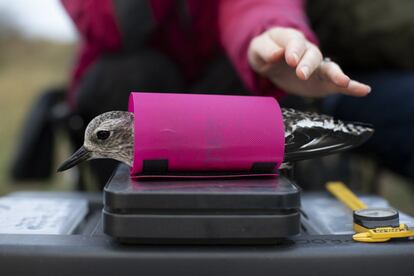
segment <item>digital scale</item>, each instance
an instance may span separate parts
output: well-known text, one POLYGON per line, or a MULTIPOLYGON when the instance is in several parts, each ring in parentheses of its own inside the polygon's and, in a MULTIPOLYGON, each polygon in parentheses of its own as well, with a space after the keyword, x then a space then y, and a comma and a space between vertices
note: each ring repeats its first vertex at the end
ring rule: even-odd
POLYGON ((261 244, 266 243, 274 244, 278 239, 294 236, 300 233, 300 190, 293 182, 282 176, 226 179, 203 179, 133 180, 129 177, 129 168, 125 166, 120 166, 104 189, 103 231, 107 234, 124 243, 157 243, 196 244, 200 243, 217 244, 261 244))

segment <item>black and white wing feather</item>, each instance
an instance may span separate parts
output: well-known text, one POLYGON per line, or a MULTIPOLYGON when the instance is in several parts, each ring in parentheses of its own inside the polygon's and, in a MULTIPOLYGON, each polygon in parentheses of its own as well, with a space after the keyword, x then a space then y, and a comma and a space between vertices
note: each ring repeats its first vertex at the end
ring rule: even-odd
POLYGON ((360 145, 370 138, 374 131, 371 125, 355 122, 345 122, 337 120, 330 116, 307 112, 303 112, 292 109, 282 109, 285 129, 285 162, 297 161, 327 155, 356 147, 360 145))

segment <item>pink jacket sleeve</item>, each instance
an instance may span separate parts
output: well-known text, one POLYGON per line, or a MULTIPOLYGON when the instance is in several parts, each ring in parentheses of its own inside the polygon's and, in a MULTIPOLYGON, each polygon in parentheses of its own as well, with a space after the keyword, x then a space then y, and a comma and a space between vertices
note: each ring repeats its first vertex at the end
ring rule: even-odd
POLYGON ((74 108, 74 91, 81 78, 93 62, 104 52, 118 50, 121 46, 121 35, 116 22, 112 0, 61 0, 62 4, 73 21, 81 37, 81 44, 79 50, 77 63, 72 72, 72 78, 67 97, 69 105, 74 108))
POLYGON ((255 94, 266 95, 271 95, 279 98, 284 94, 281 90, 274 86, 268 81, 260 77, 250 68, 247 58, 247 51, 250 41, 256 36, 268 29, 275 26, 290 27, 295 28, 303 32, 306 37, 311 41, 316 43, 316 39, 308 24, 304 9, 304 0, 220 0, 219 7, 219 25, 221 42, 226 52, 242 79, 246 87, 255 94))
POLYGON ((121 40, 118 26, 115 17, 113 4, 111 0, 61 0, 63 5, 75 24, 84 43, 98 45, 105 50, 114 50, 120 48, 120 40, 121 40))

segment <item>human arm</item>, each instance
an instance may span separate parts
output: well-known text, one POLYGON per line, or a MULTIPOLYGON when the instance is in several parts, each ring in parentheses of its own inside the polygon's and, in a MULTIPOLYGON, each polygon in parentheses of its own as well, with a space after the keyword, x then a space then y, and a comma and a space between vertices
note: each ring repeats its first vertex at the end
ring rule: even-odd
POLYGON ((322 55, 316 46, 317 40, 307 24, 307 19, 303 9, 304 1, 300 0, 240 0, 236 1, 228 0, 221 0, 219 4, 219 25, 221 40, 223 46, 247 88, 257 94, 281 97, 284 91, 303 96, 324 96, 337 91, 363 97, 369 90, 369 87, 347 79, 347 77, 339 73, 340 69, 337 65, 331 62, 323 62, 322 55), (299 47, 298 57, 295 63, 291 56, 292 50, 299 47), (304 77, 302 70, 305 60, 308 64, 308 76, 304 77), (306 58, 302 62, 302 56, 306 58), (304 54, 310 50, 309 54, 304 54))

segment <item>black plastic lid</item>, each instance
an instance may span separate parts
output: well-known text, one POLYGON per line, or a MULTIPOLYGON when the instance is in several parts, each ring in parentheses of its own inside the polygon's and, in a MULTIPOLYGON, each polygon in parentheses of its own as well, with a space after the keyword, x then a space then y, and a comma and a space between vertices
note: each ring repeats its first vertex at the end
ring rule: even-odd
POLYGON ((184 210, 278 210, 295 209, 300 207, 300 189, 289 180, 283 177, 265 177, 226 179, 180 179, 135 181, 130 179, 128 166, 120 165, 104 189, 104 197, 105 209, 117 213, 134 213, 138 210, 184 210))

